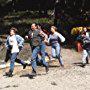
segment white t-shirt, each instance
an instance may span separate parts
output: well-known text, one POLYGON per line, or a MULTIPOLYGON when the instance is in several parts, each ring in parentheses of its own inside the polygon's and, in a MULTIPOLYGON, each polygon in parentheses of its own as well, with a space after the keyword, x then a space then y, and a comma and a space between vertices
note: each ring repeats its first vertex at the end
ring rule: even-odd
POLYGON ((89 33, 87 32, 86 31, 86 36, 89 37, 89 33))
POLYGON ((12 36, 10 36, 9 41, 9 43, 12 47, 11 53, 18 53, 19 51, 18 42, 17 44, 16 36, 14 35, 12 36))

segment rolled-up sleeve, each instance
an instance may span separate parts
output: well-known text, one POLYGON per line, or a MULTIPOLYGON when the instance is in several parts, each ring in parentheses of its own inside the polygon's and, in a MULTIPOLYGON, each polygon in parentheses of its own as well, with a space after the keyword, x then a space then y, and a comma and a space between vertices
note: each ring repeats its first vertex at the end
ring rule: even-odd
POLYGON ((56 32, 55 34, 60 38, 61 42, 65 42, 65 37, 60 34, 61 33, 56 32))
POLYGON ((24 39, 20 36, 18 35, 16 36, 18 43, 19 46, 23 46, 24 42, 24 39))

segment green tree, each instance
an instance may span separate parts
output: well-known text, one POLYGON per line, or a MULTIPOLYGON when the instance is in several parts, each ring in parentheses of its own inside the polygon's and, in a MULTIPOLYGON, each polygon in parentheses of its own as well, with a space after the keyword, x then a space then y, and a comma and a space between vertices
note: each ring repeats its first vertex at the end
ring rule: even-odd
POLYGON ((12 1, 13 0, 0 0, 0 5, 3 6, 12 1))

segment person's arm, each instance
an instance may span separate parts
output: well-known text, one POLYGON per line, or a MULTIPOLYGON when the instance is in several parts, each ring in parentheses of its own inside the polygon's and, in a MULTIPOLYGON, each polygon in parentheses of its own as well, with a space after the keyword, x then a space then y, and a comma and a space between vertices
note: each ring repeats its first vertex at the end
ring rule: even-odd
POLYGON ((61 42, 65 42, 65 37, 60 34, 61 33, 56 32, 55 34, 60 38, 61 42))
POLYGON ((43 40, 48 39, 47 33, 46 35, 42 30, 40 30, 39 35, 45 39, 43 40))
POLYGON ((25 36, 25 39, 31 39, 33 35, 31 34, 33 34, 32 31, 28 31, 30 32, 25 36))
POLYGON ((18 44, 19 47, 23 47, 24 41, 24 40, 20 35, 16 35, 16 37, 18 44))
POLYGON ((44 40, 44 42, 48 45, 50 45, 50 42, 51 34, 48 39, 44 40))

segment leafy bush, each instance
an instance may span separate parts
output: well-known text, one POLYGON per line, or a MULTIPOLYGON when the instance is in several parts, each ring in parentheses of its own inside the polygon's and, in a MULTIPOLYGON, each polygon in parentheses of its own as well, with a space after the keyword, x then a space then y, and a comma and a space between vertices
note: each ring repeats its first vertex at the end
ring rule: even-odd
POLYGON ((5 34, 7 34, 9 30, 12 26, 16 26, 14 27, 18 28, 19 32, 20 35, 24 36, 30 28, 30 25, 33 23, 38 23, 43 25, 47 24, 48 25, 52 25, 53 24, 53 20, 52 20, 48 18, 33 18, 35 19, 27 18, 28 19, 24 18, 20 18, 22 19, 11 17, 13 16, 8 16, 10 17, 5 17, 2 21, 0 25, 0 30, 1 28, 0 32, 3 34, 7 33, 5 34))

